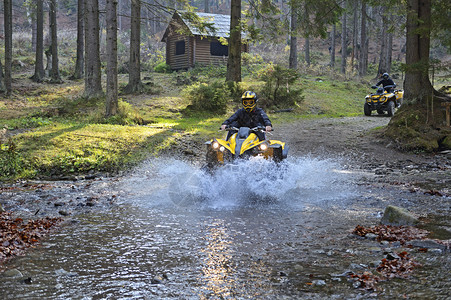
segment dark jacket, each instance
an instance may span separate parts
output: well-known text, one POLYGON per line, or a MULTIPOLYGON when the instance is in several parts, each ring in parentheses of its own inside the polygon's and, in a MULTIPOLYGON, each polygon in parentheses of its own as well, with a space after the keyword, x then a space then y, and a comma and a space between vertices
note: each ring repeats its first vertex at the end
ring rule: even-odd
POLYGON ((223 122, 223 125, 233 126, 238 128, 243 127, 247 127, 251 128, 259 126, 272 126, 271 122, 266 114, 262 109, 257 107, 250 113, 246 112, 244 108, 238 110, 229 118, 223 122))
POLYGON ((395 85, 394 81, 390 78, 386 79, 381 79, 377 84, 376 82, 376 86, 379 86, 381 83, 384 88, 389 85, 395 85))

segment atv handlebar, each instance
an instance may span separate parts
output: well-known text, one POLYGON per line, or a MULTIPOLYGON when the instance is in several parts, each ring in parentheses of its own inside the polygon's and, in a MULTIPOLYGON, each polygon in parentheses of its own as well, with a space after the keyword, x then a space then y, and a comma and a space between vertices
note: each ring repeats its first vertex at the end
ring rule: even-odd
MULTIPOLYGON (((392 85, 388 85, 383 87, 385 89, 389 89, 394 88, 392 89, 396 88, 396 84, 392 85)), ((379 87, 375 85, 374 85, 370 87, 373 89, 377 89, 379 87)))
MULTIPOLYGON (((256 126, 258 127, 250 128, 251 131, 258 132, 264 132, 266 131, 266 127, 262 126, 256 126)), ((238 128, 233 126, 229 126, 224 129, 227 131, 237 131, 240 129, 238 128)), ((271 131, 273 131, 272 129, 271 131)))

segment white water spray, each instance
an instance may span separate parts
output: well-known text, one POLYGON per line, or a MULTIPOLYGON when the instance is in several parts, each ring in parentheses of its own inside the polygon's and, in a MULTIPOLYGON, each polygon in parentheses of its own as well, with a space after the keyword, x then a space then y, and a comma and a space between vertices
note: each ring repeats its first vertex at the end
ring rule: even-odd
POLYGON ((300 207, 306 204, 312 204, 319 205, 342 200, 352 194, 351 176, 345 172, 339 172, 343 169, 335 159, 319 159, 308 157, 299 157, 297 158, 290 158, 278 165, 270 161, 256 158, 221 167, 211 173, 189 163, 178 160, 157 160, 147 164, 126 182, 124 189, 128 190, 142 204, 151 206, 174 205, 186 207, 197 206, 213 208, 224 208, 259 204, 276 205, 281 204, 300 207))

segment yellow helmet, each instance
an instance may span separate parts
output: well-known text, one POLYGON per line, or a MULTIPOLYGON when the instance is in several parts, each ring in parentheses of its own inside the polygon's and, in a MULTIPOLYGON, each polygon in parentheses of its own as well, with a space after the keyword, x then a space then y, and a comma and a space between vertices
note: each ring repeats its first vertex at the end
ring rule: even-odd
POLYGON ((242 103, 244 108, 247 112, 251 112, 256 106, 256 102, 258 101, 257 96, 254 92, 250 91, 246 91, 242 96, 242 103))

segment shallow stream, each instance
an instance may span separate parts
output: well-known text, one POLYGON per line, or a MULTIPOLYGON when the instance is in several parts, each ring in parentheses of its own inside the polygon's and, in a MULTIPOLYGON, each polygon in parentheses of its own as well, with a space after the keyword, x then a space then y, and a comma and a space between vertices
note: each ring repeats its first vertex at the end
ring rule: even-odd
POLYGON ((78 215, 27 255, 11 261, 9 265, 24 274, 21 278, 0 278, 0 298, 5 299, 330 299, 377 298, 390 299, 404 296, 412 298, 446 298, 451 288, 449 272, 451 266, 449 254, 412 253, 424 265, 408 279, 398 279, 381 283, 378 291, 373 293, 355 288, 344 274, 350 270, 358 274, 371 269, 372 264, 382 259, 394 246, 351 236, 350 232, 357 225, 371 226, 377 224, 383 210, 388 204, 399 205, 417 212, 427 212, 431 201, 445 201, 439 205, 449 208, 450 199, 416 194, 398 189, 377 187, 361 183, 362 174, 345 169, 337 159, 290 158, 278 167, 263 160, 244 162, 210 174, 189 163, 175 160, 157 160, 146 164, 131 175, 110 183, 105 188, 119 196, 112 207, 101 211, 78 215))

